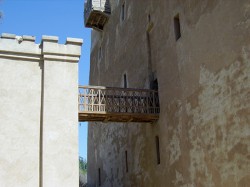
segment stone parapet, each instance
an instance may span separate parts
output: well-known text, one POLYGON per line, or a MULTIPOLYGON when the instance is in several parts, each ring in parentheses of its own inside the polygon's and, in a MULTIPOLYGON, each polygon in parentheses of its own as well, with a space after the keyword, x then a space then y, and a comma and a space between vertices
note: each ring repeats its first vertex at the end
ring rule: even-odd
POLYGON ((33 36, 24 35, 22 36, 18 36, 14 34, 2 33, 0 40, 0 57, 5 58, 19 59, 26 60, 41 60, 43 59, 57 61, 78 62, 81 54, 81 46, 83 43, 83 39, 71 38, 67 38, 65 44, 59 44, 58 42, 59 38, 56 36, 45 36, 47 35, 42 36, 42 40, 41 44, 36 44, 35 41, 36 38, 33 36))
POLYGON ((54 36, 43 36, 42 39, 42 46, 43 52, 42 52, 44 59, 48 60, 57 61, 61 61, 78 62, 81 54, 81 46, 83 42, 83 40, 81 39, 71 38, 67 38, 66 42, 63 46, 63 44, 58 44, 58 37, 54 36))
POLYGON ((14 34, 3 33, 1 36, 0 41, 0 58, 4 58, 20 60, 33 60, 37 61, 41 60, 42 57, 41 54, 42 51, 39 45, 40 44, 35 44, 35 37, 31 36, 17 36, 14 34))

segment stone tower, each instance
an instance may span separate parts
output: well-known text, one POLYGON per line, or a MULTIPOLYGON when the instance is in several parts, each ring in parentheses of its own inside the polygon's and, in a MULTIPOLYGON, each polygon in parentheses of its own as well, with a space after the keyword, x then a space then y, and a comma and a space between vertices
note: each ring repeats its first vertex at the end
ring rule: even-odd
POLYGON ((68 38, 65 44, 58 44, 58 37, 50 36, 43 36, 41 44, 36 44, 34 36, 16 36, 12 34, 2 34, 0 41, 0 127, 0 137, 1 146, 0 153, 0 187, 20 186, 24 187, 79 186, 78 137, 78 63, 81 52, 82 39, 68 38))
POLYGON ((158 88, 160 100, 160 117, 158 122, 152 124, 130 123, 89 123, 88 142, 88 167, 92 169, 88 173, 88 185, 109 187, 128 186, 159 187, 204 187, 211 186, 222 187, 243 187, 250 186, 250 162, 249 158, 250 142, 250 7, 249 0, 190 0, 186 1, 166 0, 118 0, 110 0, 111 12, 108 16, 108 21, 97 30, 92 31, 91 63, 90 72, 90 85, 113 87, 124 87, 125 82, 128 88, 158 88))

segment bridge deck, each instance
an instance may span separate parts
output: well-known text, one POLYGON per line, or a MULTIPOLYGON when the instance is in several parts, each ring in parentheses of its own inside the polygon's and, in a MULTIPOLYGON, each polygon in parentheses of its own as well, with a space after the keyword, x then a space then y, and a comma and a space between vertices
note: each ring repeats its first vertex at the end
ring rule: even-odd
POLYGON ((88 121, 115 122, 154 122, 159 118, 159 114, 160 110, 159 105, 158 92, 154 90, 140 89, 114 88, 103 87, 89 86, 79 86, 79 122, 88 121))

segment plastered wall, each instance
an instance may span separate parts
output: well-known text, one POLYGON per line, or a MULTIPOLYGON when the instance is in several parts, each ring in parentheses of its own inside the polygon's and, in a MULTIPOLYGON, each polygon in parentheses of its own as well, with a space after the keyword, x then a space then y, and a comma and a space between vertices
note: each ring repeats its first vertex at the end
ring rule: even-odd
POLYGON ((161 112, 159 121, 154 124, 120 123, 89 123, 88 142, 88 169, 88 185, 93 186, 114 186, 197 187, 209 186, 222 187, 245 187, 250 186, 250 92, 250 37, 250 4, 248 0, 236 1, 232 0, 178 1, 171 0, 147 1, 120 0, 112 2, 112 14, 102 33, 92 32, 92 45, 90 79, 90 85, 96 85, 118 87, 123 86, 123 76, 126 72, 129 88, 149 88, 151 81, 157 78, 159 90, 161 112), (175 16, 179 16, 181 36, 176 42, 174 26, 174 20, 175 16), (155 137, 158 136, 160 145, 160 164, 157 164, 157 159, 155 137), (125 1, 125 20, 121 21, 121 6, 125 1), (98 50, 102 47, 102 57, 98 59, 98 50), (127 151, 128 173, 126 169, 126 160, 125 151, 127 151), (100 167, 100 175, 98 171, 100 167))
POLYGON ((58 37, 50 36, 43 36, 41 44, 36 44, 34 36, 19 36, 3 33, 0 39, 0 136, 1 147, 0 152, 0 187, 21 186, 26 187, 79 186, 78 157, 78 65, 82 43, 82 39, 67 38, 66 44, 58 44, 58 37))

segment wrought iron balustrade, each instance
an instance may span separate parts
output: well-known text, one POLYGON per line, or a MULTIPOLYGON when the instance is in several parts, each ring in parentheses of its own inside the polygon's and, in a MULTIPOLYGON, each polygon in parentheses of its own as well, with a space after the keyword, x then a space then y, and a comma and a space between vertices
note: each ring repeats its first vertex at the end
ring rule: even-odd
POLYGON ((152 122, 157 120, 159 116, 160 109, 159 104, 158 92, 154 90, 141 89, 119 88, 102 87, 90 86, 79 86, 79 121, 109 121, 124 122, 128 121, 135 122, 152 122))

